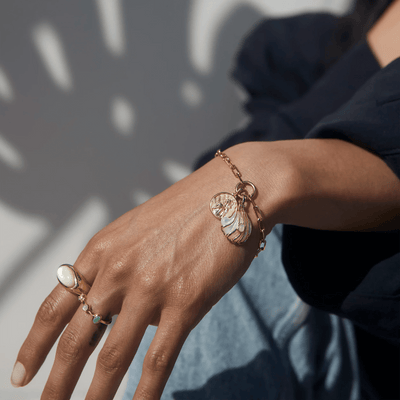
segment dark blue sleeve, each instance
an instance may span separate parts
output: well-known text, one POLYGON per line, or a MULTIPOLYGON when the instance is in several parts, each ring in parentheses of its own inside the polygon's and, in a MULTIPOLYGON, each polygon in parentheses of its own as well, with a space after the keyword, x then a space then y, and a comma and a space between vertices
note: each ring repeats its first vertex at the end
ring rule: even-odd
MULTIPOLYGON (((235 144, 250 141, 275 140, 278 135, 282 138, 293 139, 302 137, 285 118, 284 112, 281 115, 279 108, 283 105, 287 105, 303 96, 309 89, 326 71, 325 52, 333 37, 337 22, 337 17, 329 14, 305 14, 286 18, 264 20, 255 27, 242 42, 233 66, 232 76, 236 83, 247 93, 249 98, 244 107, 251 120, 250 126, 233 133, 226 138, 221 145, 211 144, 210 150, 197 160, 194 167, 196 169, 203 165, 211 159, 218 148, 225 149, 235 144)), ((337 59, 331 58, 330 65, 337 59)))
POLYGON ((308 134, 305 138, 336 138, 349 141, 372 152, 381 157, 400 179, 400 57, 377 73, 363 85, 349 101, 344 104, 335 112, 322 119, 308 134))
MULTIPOLYGON (((265 69, 262 77, 257 63, 250 64, 250 54, 245 57, 240 52, 237 60, 237 64, 234 74, 236 78, 246 89, 251 94, 244 107, 249 117, 250 121, 245 127, 231 134, 199 159, 194 168, 199 168, 211 159, 218 148, 223 150, 236 144, 253 141, 268 141, 298 139, 303 139, 307 134, 322 118, 334 112, 344 103, 349 100, 366 81, 379 70, 379 66, 365 42, 353 47, 331 67, 326 71, 316 66, 321 64, 324 56, 324 51, 313 42, 309 43, 298 38, 297 43, 303 43, 302 54, 312 53, 315 57, 294 58, 290 55, 280 57, 278 61, 292 63, 286 68, 278 62, 276 66, 272 60, 276 61, 276 54, 285 51, 291 54, 292 48, 288 45, 278 51, 272 45, 268 48, 274 56, 269 61, 262 64, 265 69), (255 90, 259 79, 259 89, 255 90), (295 79, 301 82, 296 86, 295 79), (254 78, 250 77, 254 71, 254 78)), ((312 16, 315 21, 325 21, 326 16, 317 14, 312 16)), ((250 44, 245 42, 244 53, 250 53, 250 44)), ((278 31, 277 27, 281 21, 277 20, 272 23, 275 28, 274 32, 278 31)), ((334 24, 331 20, 331 25, 326 25, 331 35, 334 24)), ((298 18, 297 24, 303 17, 306 22, 311 16, 305 15, 298 18)), ((259 55, 260 49, 255 45, 254 53, 259 55)), ((261 33, 256 30, 255 34, 261 33)), ((320 27, 322 33, 325 31, 320 27)), ((256 40, 257 36, 251 38, 256 40)))
POLYGON ((254 99, 267 97, 271 103, 278 104, 290 102, 304 94, 316 80, 323 75, 327 67, 325 60, 325 52, 333 37, 338 19, 331 14, 320 14, 303 14, 286 18, 263 20, 243 41, 237 55, 232 73, 233 79, 254 99))

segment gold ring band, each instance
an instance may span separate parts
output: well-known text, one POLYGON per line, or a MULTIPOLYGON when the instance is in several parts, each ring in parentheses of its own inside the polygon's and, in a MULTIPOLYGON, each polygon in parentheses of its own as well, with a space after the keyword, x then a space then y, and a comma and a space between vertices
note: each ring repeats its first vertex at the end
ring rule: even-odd
POLYGON ((113 320, 103 320, 101 315, 97 314, 93 312, 91 307, 86 301, 86 296, 85 294, 81 294, 78 299, 83 305, 82 308, 83 312, 84 311, 92 317, 92 321, 95 325, 100 323, 105 325, 109 325, 112 321, 113 320))

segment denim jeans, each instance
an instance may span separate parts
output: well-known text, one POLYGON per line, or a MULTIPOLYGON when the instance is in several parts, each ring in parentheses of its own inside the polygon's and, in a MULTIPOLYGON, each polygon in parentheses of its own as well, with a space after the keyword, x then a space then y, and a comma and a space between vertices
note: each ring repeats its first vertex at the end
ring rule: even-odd
MULTIPOLYGON (((359 371, 353 326, 350 321, 309 306, 297 296, 290 284, 281 261, 281 240, 282 226, 277 225, 267 238, 267 248, 253 262, 243 277, 210 311, 188 336, 162 395, 163 400, 196 400, 305 399, 359 400, 360 396, 359 371)), ((132 399, 141 374, 141 368, 144 357, 157 327, 148 327, 134 360, 129 368, 129 378, 124 400, 132 399)))

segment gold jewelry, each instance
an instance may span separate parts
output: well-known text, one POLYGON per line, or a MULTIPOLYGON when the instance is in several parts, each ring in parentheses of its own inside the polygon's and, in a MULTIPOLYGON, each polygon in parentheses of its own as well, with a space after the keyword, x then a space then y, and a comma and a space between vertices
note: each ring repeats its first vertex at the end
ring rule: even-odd
POLYGON ((76 270, 72 265, 68 264, 62 264, 57 271, 57 277, 59 281, 64 287, 66 289, 72 293, 78 295, 78 299, 83 305, 82 309, 91 316, 94 324, 101 323, 105 325, 108 325, 113 321, 109 320, 103 320, 101 315, 93 313, 90 306, 86 302, 86 296, 89 291, 91 287, 86 280, 83 275, 76 270))
POLYGON ((249 181, 244 181, 240 172, 227 155, 219 150, 215 153, 215 157, 221 157, 231 170, 234 176, 238 178, 240 182, 236 186, 234 193, 222 192, 215 194, 210 202, 210 209, 213 215, 221 221, 221 227, 222 231, 229 241, 237 245, 240 245, 246 242, 250 236, 252 231, 252 224, 250 219, 245 210, 245 204, 247 200, 251 203, 257 218, 258 225, 260 233, 260 238, 258 248, 255 257, 257 257, 259 253, 265 249, 266 243, 265 238, 266 234, 263 222, 263 215, 261 211, 254 201, 253 197, 257 192, 255 185, 249 181))
POLYGON ((79 296, 81 294, 87 294, 91 287, 82 274, 79 273, 72 265, 68 264, 61 264, 57 271, 57 279, 64 287, 66 289, 72 293, 79 296))
POLYGON ((103 320, 101 315, 93 313, 91 307, 86 302, 86 296, 85 294, 81 294, 78 299, 83 305, 82 310, 84 311, 92 317, 92 323, 97 324, 101 323, 105 325, 109 325, 112 321, 113 320, 103 320))

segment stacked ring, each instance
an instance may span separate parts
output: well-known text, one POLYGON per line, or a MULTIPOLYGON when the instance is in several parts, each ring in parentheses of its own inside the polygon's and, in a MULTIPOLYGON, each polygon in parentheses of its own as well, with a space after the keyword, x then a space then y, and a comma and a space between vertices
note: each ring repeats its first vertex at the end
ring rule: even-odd
POLYGON ((69 291, 74 294, 79 295, 88 293, 91 287, 83 276, 83 275, 78 272, 72 265, 68 264, 61 264, 57 271, 57 277, 59 282, 69 291))
POLYGON ((58 281, 62 284, 65 289, 74 294, 79 296, 78 299, 83 305, 82 309, 88 314, 92 317, 94 324, 100 324, 109 325, 113 320, 103 320, 101 315, 94 313, 91 308, 86 302, 86 296, 91 288, 91 287, 82 274, 77 271, 72 265, 68 264, 62 264, 57 271, 57 275, 58 281))
POLYGON ((113 321, 109 320, 103 320, 101 315, 94 313, 93 312, 91 308, 86 302, 86 296, 85 294, 81 294, 78 299, 83 305, 82 310, 86 312, 88 314, 93 318, 92 320, 94 324, 98 324, 101 323, 105 325, 108 325, 113 321))

